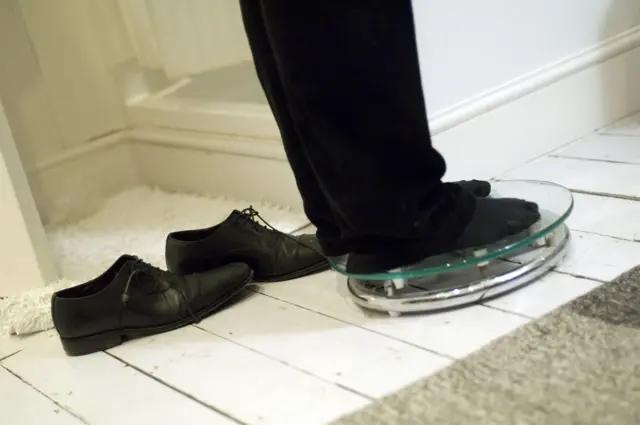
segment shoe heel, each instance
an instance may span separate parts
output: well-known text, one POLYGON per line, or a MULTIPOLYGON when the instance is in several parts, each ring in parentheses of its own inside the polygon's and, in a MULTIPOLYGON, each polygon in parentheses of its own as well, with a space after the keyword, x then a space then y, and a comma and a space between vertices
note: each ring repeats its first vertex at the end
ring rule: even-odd
POLYGON ((90 354, 96 352, 103 351, 122 344, 124 340, 122 336, 116 333, 105 333, 85 337, 73 338, 61 338, 61 343, 66 354, 70 356, 80 356, 90 354))

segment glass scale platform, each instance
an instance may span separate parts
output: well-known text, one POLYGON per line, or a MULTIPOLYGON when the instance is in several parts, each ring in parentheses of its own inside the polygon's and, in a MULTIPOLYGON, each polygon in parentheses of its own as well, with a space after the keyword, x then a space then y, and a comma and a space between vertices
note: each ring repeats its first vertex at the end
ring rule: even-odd
POLYGON ((425 312, 448 309, 487 300, 517 289, 537 279, 556 266, 563 258, 570 241, 570 232, 565 223, 573 208, 573 199, 570 191, 560 185, 542 181, 515 180, 492 182, 491 197, 514 198, 526 199, 537 204, 542 218, 527 231, 490 245, 427 258, 421 262, 384 273, 360 275, 346 272, 347 256, 332 260, 331 265, 334 270, 348 277, 348 288, 355 303, 365 309, 387 312, 393 316, 408 313, 425 312))

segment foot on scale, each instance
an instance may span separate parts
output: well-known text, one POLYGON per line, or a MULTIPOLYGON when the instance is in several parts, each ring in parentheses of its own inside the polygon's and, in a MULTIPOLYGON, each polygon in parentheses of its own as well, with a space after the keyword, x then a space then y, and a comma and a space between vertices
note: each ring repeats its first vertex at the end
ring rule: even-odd
MULTIPOLYGON (((494 242, 471 248, 456 249, 448 253, 426 258, 414 264, 382 272, 360 267, 352 267, 353 262, 346 256, 332 262, 332 268, 348 277, 348 285, 354 301, 363 308, 386 312, 395 317, 403 313, 425 312, 462 306, 495 297, 518 288, 535 280, 554 267, 562 260, 570 239, 570 234, 565 222, 573 207, 573 201, 570 191, 559 185, 538 181, 503 181, 492 183, 491 199, 500 200, 521 199, 522 213, 518 217, 523 230, 494 242), (534 210, 530 205, 538 205, 534 210)), ((482 229, 481 222, 475 228, 482 229)), ((498 212, 491 210, 489 216, 498 212)))

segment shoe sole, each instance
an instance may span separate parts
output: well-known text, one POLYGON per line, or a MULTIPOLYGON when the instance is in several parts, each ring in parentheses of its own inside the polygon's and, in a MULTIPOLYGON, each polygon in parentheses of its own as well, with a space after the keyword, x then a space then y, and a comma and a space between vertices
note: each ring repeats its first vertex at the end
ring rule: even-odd
POLYGON ((281 275, 276 276, 260 277, 254 277, 253 282, 258 283, 272 283, 285 281, 307 276, 325 271, 331 269, 328 261, 324 260, 314 264, 305 268, 281 275))
POLYGON ((199 321, 213 313, 245 289, 247 285, 252 282, 253 274, 251 274, 248 279, 212 304, 194 313, 195 318, 192 316, 188 316, 178 321, 165 325, 144 328, 120 329, 82 337, 74 338, 61 338, 61 343, 66 354, 70 356, 81 356, 110 349, 130 340, 162 333, 177 329, 199 321))

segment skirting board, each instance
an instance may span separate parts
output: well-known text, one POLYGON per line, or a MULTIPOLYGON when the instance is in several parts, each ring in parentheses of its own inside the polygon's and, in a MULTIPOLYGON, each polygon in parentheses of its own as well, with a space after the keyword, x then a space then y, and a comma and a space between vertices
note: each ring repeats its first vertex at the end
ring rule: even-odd
MULTIPOLYGON (((599 45, 456 106, 430 119, 435 145, 448 161, 447 179, 493 178, 640 109, 640 27, 619 35, 599 45)), ((272 135, 274 126, 262 118, 243 136, 231 137, 191 128, 202 121, 196 120, 180 124, 164 121, 164 127, 137 122, 133 128, 94 142, 38 166, 28 173, 37 204, 46 221, 60 221, 96 208, 103 197, 139 183, 155 185, 165 190, 230 195, 240 198, 260 200, 297 207, 301 206, 300 197, 280 143, 272 135)))
MULTIPOLYGON (((453 180, 468 178, 492 178, 549 152, 640 109, 640 32, 639 28, 619 35, 601 44, 455 107, 431 119, 435 145, 446 158, 448 165, 446 179, 453 180)), ((129 135, 134 141, 135 156, 143 179, 167 189, 200 192, 227 193, 247 199, 261 199, 297 207, 301 205, 297 189, 280 144, 266 134, 260 139, 221 136, 209 133, 161 128, 137 128, 129 131, 129 135)))
POLYGON ((106 198, 141 183, 138 168, 133 160, 133 152, 125 132, 118 132, 93 141, 36 165, 33 169, 26 172, 36 205, 44 224, 59 223, 83 217, 98 209, 106 198))

